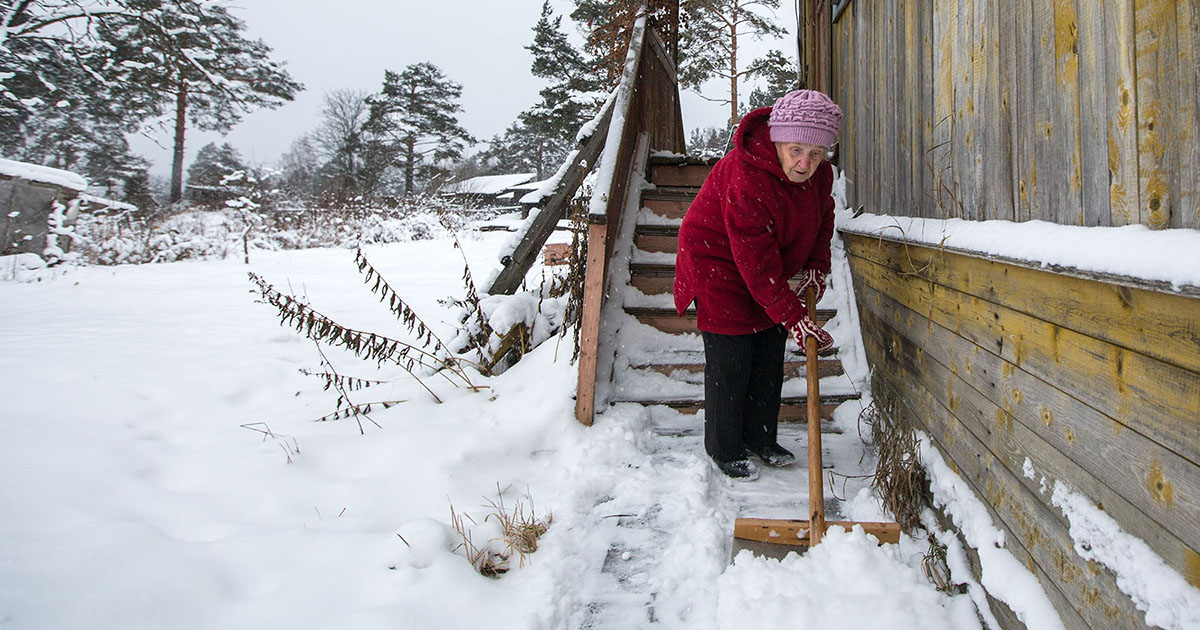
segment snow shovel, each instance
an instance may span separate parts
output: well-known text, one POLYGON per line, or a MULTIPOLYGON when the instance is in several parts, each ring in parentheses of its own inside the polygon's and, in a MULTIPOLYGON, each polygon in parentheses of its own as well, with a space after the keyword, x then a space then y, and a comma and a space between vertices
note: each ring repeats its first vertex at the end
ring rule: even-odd
MULTIPOLYGON (((820 424, 820 403, 817 341, 811 336, 805 339, 807 390, 807 421, 809 500, 809 519, 779 519, 739 518, 735 519, 733 555, 742 549, 748 549, 759 555, 781 558, 791 551, 801 552, 819 543, 828 526, 838 525, 849 531, 857 524, 882 543, 899 543, 899 524, 892 522, 825 521, 824 511, 822 454, 820 424)), ((808 313, 815 313, 815 291, 811 287, 806 290, 805 300, 808 313)))

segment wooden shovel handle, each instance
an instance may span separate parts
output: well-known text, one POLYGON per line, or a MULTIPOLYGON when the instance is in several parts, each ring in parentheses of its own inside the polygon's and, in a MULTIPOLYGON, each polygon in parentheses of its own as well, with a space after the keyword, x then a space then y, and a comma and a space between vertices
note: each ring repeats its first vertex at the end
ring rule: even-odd
MULTIPOLYGON (((825 522, 823 492, 823 478, 819 381, 817 340, 812 336, 806 336, 805 342, 807 389, 808 470, 809 484, 810 530, 809 537, 812 545, 819 543, 825 529, 825 522)), ((805 297, 805 304, 809 316, 813 317, 816 312, 816 300, 814 287, 807 287, 805 297)))

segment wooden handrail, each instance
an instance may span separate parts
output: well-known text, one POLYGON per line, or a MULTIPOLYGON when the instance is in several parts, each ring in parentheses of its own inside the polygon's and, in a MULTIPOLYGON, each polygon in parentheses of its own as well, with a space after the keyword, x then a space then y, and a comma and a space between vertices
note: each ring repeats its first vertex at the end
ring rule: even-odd
POLYGON ((579 373, 576 403, 576 419, 584 425, 592 424, 597 407, 604 404, 604 396, 597 384, 608 382, 614 349, 606 347, 601 336, 601 317, 611 288, 607 286, 610 266, 622 222, 636 220, 636 208, 627 206, 638 198, 631 189, 645 170, 644 158, 651 148, 679 152, 685 150, 675 65, 669 45, 649 25, 644 11, 635 23, 621 81, 615 94, 613 116, 608 128, 598 181, 589 205, 588 256, 584 289, 584 308, 581 319, 579 373))
POLYGON ((591 171, 602 150, 612 116, 616 92, 606 102, 597 116, 584 126, 576 141, 576 147, 571 151, 550 181, 555 182, 548 200, 533 211, 514 239, 516 243, 511 251, 502 250, 499 255, 501 268, 486 291, 490 295, 513 294, 521 284, 526 274, 560 219, 564 217, 570 201, 575 195, 587 174, 591 171))

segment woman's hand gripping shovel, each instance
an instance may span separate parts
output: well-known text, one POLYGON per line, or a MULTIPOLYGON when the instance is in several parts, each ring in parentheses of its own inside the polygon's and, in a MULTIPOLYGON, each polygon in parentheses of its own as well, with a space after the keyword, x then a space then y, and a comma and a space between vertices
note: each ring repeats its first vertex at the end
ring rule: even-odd
MULTIPOLYGON (((899 524, 892 522, 825 521, 823 488, 824 480, 822 465, 820 402, 817 340, 811 336, 805 336, 807 390, 807 417, 809 508, 808 519, 779 519, 739 518, 735 519, 733 548, 734 556, 741 549, 749 549, 756 554, 781 558, 791 551, 802 552, 819 543, 828 526, 837 525, 849 530, 858 525, 882 543, 899 543, 899 524)), ((815 289, 808 287, 805 297, 807 313, 816 313, 815 289)))

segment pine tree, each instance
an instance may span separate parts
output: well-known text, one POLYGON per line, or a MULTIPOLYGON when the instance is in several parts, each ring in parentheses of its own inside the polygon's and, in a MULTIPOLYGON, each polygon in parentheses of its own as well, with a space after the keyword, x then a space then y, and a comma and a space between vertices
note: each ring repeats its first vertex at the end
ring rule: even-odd
POLYGON ((580 26, 585 38, 585 51, 589 56, 590 70, 599 80, 603 89, 610 90, 616 87, 621 77, 633 25, 643 4, 642 0, 574 0, 575 9, 570 16, 580 26))
POLYGON ((488 141, 488 147, 481 152, 478 157, 483 167, 491 174, 507 174, 521 172, 534 172, 539 180, 548 176, 548 168, 553 164, 554 154, 550 153, 548 138, 531 130, 518 121, 509 126, 503 134, 498 134, 488 141))
POLYGON ((710 99, 730 105, 730 122, 735 125, 739 118, 739 80, 761 72, 767 62, 764 58, 745 65, 738 50, 743 37, 780 37, 786 32, 773 18, 763 15, 763 11, 774 12, 780 7, 780 0, 684 0, 681 6, 680 77, 681 84, 698 92, 702 84, 713 77, 728 81, 729 89, 727 98, 710 99))
POLYGON ((192 186, 219 186, 232 173, 245 170, 246 166, 237 150, 227 143, 219 145, 210 142, 199 150, 195 159, 188 169, 187 185, 192 186))
POLYGON ((135 130, 143 119, 154 111, 151 106, 135 97, 118 98, 110 85, 120 86, 126 69, 113 66, 107 50, 95 45, 94 32, 83 20, 72 21, 64 13, 68 7, 49 2, 12 4, 0 1, 0 22, 8 28, 0 28, 0 153, 11 158, 79 172, 96 184, 117 189, 121 179, 146 165, 131 152, 125 135, 135 130), (52 30, 53 19, 63 19, 71 28, 52 30))
POLYGON ((221 0, 122 0, 125 5, 144 10, 135 18, 117 19, 99 26, 98 34, 124 68, 129 70, 127 95, 152 102, 163 112, 173 107, 174 135, 171 201, 178 201, 182 196, 183 166, 186 128, 189 123, 202 130, 227 132, 248 112, 260 107, 274 108, 291 99, 304 87, 292 79, 281 64, 270 59, 271 48, 261 40, 251 40, 244 37, 245 23, 231 14, 221 0))
POLYGON ((757 63, 760 68, 759 74, 766 79, 766 87, 754 87, 749 98, 749 105, 751 109, 773 106, 776 100, 791 91, 799 89, 799 80, 796 62, 788 59, 779 50, 772 50, 757 63))
POLYGON ((403 173, 403 194, 411 196, 416 193, 418 183, 427 183, 438 171, 437 161, 461 158, 463 150, 476 141, 458 122, 456 113, 460 112, 461 85, 447 78, 435 64, 424 62, 410 65, 401 72, 386 71, 381 92, 369 98, 370 116, 366 129, 374 137, 370 140, 369 151, 376 159, 394 156, 403 173))

